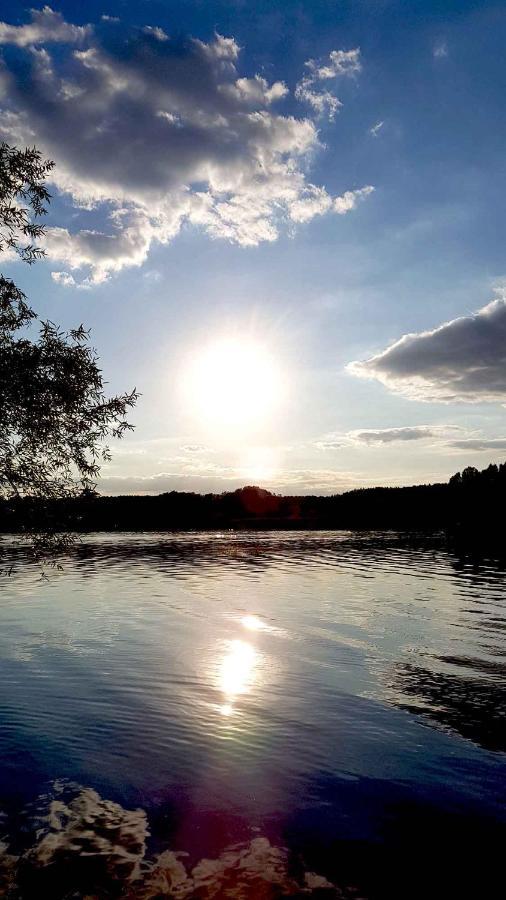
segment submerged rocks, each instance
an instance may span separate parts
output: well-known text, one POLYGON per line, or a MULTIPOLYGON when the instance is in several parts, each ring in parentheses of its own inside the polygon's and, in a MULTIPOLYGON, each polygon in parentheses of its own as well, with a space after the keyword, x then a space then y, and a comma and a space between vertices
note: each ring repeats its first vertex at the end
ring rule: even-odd
MULTIPOLYGON (((234 846, 225 850, 217 859, 201 859, 188 876, 180 862, 171 854, 164 853, 155 862, 153 868, 144 885, 143 900, 156 900, 161 897, 190 898, 197 900, 218 900, 222 898, 233 898, 237 900, 268 900, 326 891, 334 897, 341 896, 332 885, 325 879, 312 873, 306 873, 302 884, 291 876, 288 869, 288 852, 283 848, 273 846, 265 837, 258 837, 247 843, 234 846)), ((133 893, 132 899, 140 895, 133 893)))
POLYGON ((77 890, 77 895, 120 896, 126 884, 139 875, 141 862, 145 854, 148 829, 146 814, 141 810, 128 811, 118 804, 102 798, 92 789, 84 789, 67 803, 58 799, 52 800, 47 818, 47 831, 37 843, 21 858, 19 866, 19 881, 22 896, 46 896, 57 899, 77 890))
POLYGON ((128 900, 158 900, 162 898, 206 900, 229 898, 236 900, 268 900, 312 894, 342 897, 341 893, 323 877, 307 872, 297 879, 290 873, 288 850, 273 845, 264 837, 257 837, 249 842, 229 847, 216 859, 202 859, 190 872, 184 867, 179 854, 166 850, 152 860, 146 858, 147 818, 143 810, 127 810, 115 802, 103 799, 93 789, 83 789, 69 800, 55 799, 51 802, 44 829, 33 847, 19 857, 0 851, 0 897, 16 900, 34 900, 45 896, 53 900, 105 900, 110 897, 128 900))

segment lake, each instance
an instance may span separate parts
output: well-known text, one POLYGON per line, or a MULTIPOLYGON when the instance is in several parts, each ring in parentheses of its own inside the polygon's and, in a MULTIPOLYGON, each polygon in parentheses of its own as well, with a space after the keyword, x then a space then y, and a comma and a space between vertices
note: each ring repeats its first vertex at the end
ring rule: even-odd
POLYGON ((506 574, 497 563, 458 557, 439 536, 336 532, 91 535, 46 579, 9 538, 2 542, 0 625, 0 830, 8 860, 0 887, 8 896, 84 896, 86 891, 71 884, 81 829, 102 830, 101 856, 119 855, 125 868, 114 870, 114 890, 93 883, 96 896, 111 896, 144 879, 142 896, 163 896, 178 865, 182 896, 244 896, 229 887, 238 871, 255 886, 271 865, 277 890, 295 893, 295 883, 317 892, 325 884, 306 874, 313 871, 338 886, 343 897, 500 897, 506 832, 506 574), (190 888, 184 878, 203 858, 221 860, 219 866, 198 870, 190 888), (45 867, 52 872, 51 888, 44 891, 45 867))

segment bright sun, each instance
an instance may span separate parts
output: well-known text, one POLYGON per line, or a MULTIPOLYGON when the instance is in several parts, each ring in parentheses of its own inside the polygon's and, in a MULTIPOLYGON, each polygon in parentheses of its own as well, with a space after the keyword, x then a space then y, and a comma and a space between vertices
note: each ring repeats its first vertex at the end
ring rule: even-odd
POLYGON ((253 340, 235 337, 212 341, 192 358, 185 371, 183 381, 185 402, 199 419, 217 428, 243 430, 257 427, 266 421, 279 404, 284 392, 283 378, 273 358, 263 345, 253 340))

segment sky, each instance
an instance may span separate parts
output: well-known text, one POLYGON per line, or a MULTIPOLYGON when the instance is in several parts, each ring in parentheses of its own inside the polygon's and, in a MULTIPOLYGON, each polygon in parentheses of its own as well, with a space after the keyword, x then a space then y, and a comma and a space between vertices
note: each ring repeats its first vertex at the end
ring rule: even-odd
POLYGON ((44 244, 47 258, 32 268, 4 255, 1 268, 24 290, 37 313, 68 328, 83 322, 91 331, 110 394, 137 388, 142 394, 130 418, 136 430, 112 446, 112 460, 104 466, 98 489, 107 493, 157 493, 168 490, 223 491, 253 483, 281 493, 334 493, 357 487, 441 481, 470 464, 480 468, 506 459, 506 261, 504 256, 506 9, 503 3, 441 0, 300 0, 98 0, 58 2, 32 9, 0 0, 0 139, 16 145, 34 144, 54 162, 44 244))

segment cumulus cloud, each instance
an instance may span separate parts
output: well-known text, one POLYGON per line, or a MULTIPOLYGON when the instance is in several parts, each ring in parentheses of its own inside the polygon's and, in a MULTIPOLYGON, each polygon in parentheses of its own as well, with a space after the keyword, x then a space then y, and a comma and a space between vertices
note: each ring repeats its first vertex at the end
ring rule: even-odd
POLYGON ((41 10, 31 9, 31 22, 18 26, 0 22, 0 44, 9 44, 24 47, 45 43, 78 43, 91 35, 92 29, 91 25, 77 26, 66 22, 60 13, 55 12, 48 6, 44 6, 41 10))
POLYGON ((261 104, 268 105, 277 100, 280 100, 288 94, 288 89, 285 83, 279 81, 269 85, 266 79, 258 75, 253 78, 238 78, 234 83, 221 85, 220 86, 221 91, 239 102, 254 105, 261 104))
POLYGON ((332 91, 321 85, 330 80, 335 80, 339 77, 352 77, 361 72, 360 49, 356 48, 348 51, 338 50, 331 51, 328 58, 325 62, 313 60, 308 60, 305 64, 307 72, 296 86, 295 95, 298 100, 310 106, 315 114, 319 117, 326 116, 331 122, 342 105, 341 102, 332 91))
POLYGON ((393 391, 401 393, 415 400, 451 402, 495 402, 506 403, 506 296, 500 296, 472 315, 456 318, 431 331, 408 334, 368 360, 352 362, 347 368, 351 373, 362 377, 376 379, 393 391))
POLYGON ((53 271, 51 274, 52 279, 58 284, 65 287, 75 286, 76 284, 75 280, 71 274, 67 272, 61 271, 53 271))
MULTIPOLYGON (((99 208, 105 219, 103 226, 73 232, 63 228, 48 228, 46 249, 50 258, 64 265, 56 279, 61 284, 77 282, 76 269, 87 284, 98 284, 125 267, 142 265, 153 242, 168 243, 187 222, 211 236, 246 246, 277 240, 282 224, 306 222, 320 213, 347 213, 372 190, 370 186, 335 197, 307 180, 308 163, 320 144, 314 120, 279 114, 273 107, 289 93, 283 81, 268 82, 263 76, 243 77, 238 69, 241 48, 233 38, 217 34, 210 42, 170 37, 154 24, 133 30, 110 18, 93 26, 75 26, 46 6, 25 25, 0 24, 0 43, 15 43, 21 52, 6 55, 0 74, 1 102, 0 137, 8 141, 34 143, 56 163, 53 175, 55 187, 83 211, 99 208), (61 43, 53 53, 53 41, 61 43)), ((359 51, 333 51, 325 64, 309 61, 307 79, 315 84, 360 70, 359 51)))

